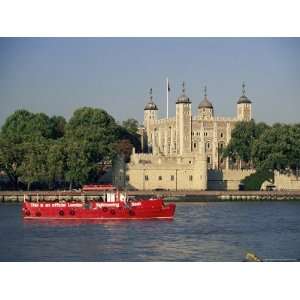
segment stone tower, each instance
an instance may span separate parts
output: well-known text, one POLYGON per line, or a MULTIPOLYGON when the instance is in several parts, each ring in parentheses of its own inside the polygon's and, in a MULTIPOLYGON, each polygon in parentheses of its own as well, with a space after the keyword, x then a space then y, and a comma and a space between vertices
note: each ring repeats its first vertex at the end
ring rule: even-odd
POLYGON ((157 119, 158 108, 154 102, 153 103, 152 88, 150 88, 149 96, 149 101, 146 105, 144 109, 144 126, 146 130, 146 139, 145 143, 149 145, 151 151, 151 144, 153 148, 153 143, 155 142, 154 135, 152 138, 150 130, 150 124, 156 121, 157 119))
POLYGON ((252 117, 251 110, 251 105, 252 103, 245 94, 245 84, 243 81, 242 88, 242 95, 239 99, 237 103, 237 119, 240 121, 250 121, 252 117))
POLYGON ((191 142, 192 122, 191 103, 190 99, 185 94, 185 84, 183 81, 182 88, 182 95, 177 98, 176 105, 176 153, 180 155, 186 154, 191 152, 191 142))
POLYGON ((199 144, 201 145, 199 148, 199 156, 198 154, 194 164, 194 176, 196 184, 195 189, 203 190, 207 190, 207 160, 205 148, 205 144, 206 143, 202 142, 199 144))
POLYGON ((207 93, 207 88, 205 85, 204 90, 204 98, 200 103, 198 107, 198 118, 200 119, 207 120, 212 119, 214 115, 214 111, 212 103, 208 100, 207 93))

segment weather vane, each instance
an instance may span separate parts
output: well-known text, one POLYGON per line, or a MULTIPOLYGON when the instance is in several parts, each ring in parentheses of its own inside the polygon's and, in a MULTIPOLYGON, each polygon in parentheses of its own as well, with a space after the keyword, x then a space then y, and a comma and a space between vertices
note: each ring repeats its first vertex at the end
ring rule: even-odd
POLYGON ((242 84, 242 93, 244 97, 245 95, 245 88, 246 86, 244 81, 242 84))
POLYGON ((183 80, 182 87, 182 92, 185 93, 185 82, 183 80))

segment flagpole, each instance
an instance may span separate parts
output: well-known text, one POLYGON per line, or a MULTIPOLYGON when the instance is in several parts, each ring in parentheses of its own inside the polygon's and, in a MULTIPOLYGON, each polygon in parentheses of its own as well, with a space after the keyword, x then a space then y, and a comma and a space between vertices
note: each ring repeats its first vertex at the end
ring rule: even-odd
POLYGON ((166 80, 167 95, 167 118, 168 120, 169 112, 169 86, 168 77, 166 80))

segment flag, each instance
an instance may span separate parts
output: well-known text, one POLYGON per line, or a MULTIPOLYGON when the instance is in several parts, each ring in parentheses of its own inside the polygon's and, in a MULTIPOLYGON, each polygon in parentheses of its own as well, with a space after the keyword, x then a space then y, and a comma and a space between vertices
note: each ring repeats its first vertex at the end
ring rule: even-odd
POLYGON ((168 81, 168 92, 170 92, 170 86, 168 81))

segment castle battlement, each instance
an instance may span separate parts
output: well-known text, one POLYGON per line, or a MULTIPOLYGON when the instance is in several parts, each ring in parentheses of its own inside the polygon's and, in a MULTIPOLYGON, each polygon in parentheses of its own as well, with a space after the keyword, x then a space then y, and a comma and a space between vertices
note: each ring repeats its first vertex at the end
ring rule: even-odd
POLYGON ((214 117, 214 121, 225 121, 236 122, 238 121, 237 118, 233 117, 222 117, 216 116, 218 117, 214 117))
POLYGON ((237 122, 238 120, 237 118, 233 117, 224 117, 216 116, 211 118, 205 119, 201 118, 198 116, 193 116, 192 120, 194 121, 198 121, 213 122, 237 122))
POLYGON ((158 119, 154 121, 153 122, 152 124, 158 125, 162 125, 166 124, 167 125, 169 123, 176 122, 176 117, 170 117, 172 118, 168 118, 158 119))

